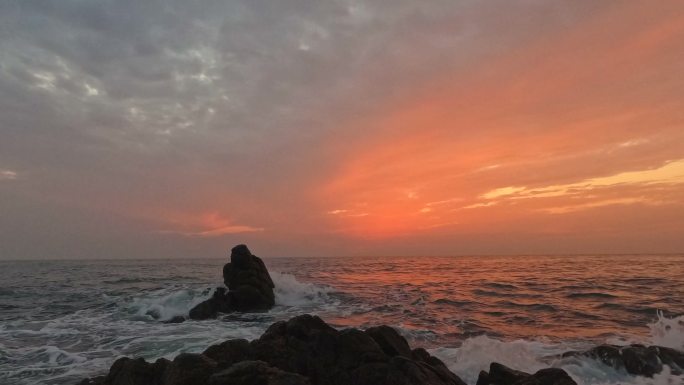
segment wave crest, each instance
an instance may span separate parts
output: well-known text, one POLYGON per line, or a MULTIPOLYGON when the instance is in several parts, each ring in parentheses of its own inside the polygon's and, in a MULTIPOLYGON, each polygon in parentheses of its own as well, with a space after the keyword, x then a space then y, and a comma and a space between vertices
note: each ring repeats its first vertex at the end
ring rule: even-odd
POLYGON ((294 275, 277 272, 270 273, 275 285, 275 295, 276 305, 287 306, 295 306, 318 305, 331 302, 330 293, 332 292, 332 288, 311 283, 299 282, 294 275))

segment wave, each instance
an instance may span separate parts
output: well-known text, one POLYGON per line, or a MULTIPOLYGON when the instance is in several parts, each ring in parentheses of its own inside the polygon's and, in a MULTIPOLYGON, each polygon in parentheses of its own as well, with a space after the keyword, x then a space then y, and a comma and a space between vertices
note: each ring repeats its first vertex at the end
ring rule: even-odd
POLYGON ((299 282, 294 275, 277 272, 270 273, 275 285, 275 295, 276 305, 285 306, 296 306, 319 305, 333 302, 329 294, 333 292, 332 287, 318 285, 311 283, 299 282))
MULTIPOLYGON (((480 335, 465 340, 459 348, 443 347, 431 349, 430 352, 445 362, 449 368, 469 384, 475 384, 480 370, 488 370, 490 362, 499 362, 514 369, 532 373, 549 366, 562 368, 567 371, 579 385, 667 385, 684 384, 684 375, 676 375, 667 367, 660 373, 651 378, 630 375, 623 370, 617 370, 591 358, 578 356, 561 358, 561 354, 568 351, 585 350, 595 345, 587 342, 552 342, 545 340, 532 341, 524 340, 504 341, 484 335, 480 335)), ((661 345, 684 351, 684 315, 671 318, 665 317, 662 313, 658 313, 658 320, 648 325, 651 330, 651 341, 638 341, 649 345, 661 345)), ((637 341, 622 341, 624 344, 637 341)))
POLYGON ((684 351, 684 315, 671 318, 665 317, 662 312, 658 311, 657 313, 658 319, 654 322, 648 325, 650 331, 652 342, 653 344, 668 347, 675 349, 684 351))
POLYGON ((591 358, 585 357, 574 357, 560 358, 561 352, 589 348, 578 343, 554 343, 539 341, 518 340, 514 341, 503 341, 485 336, 479 336, 466 339, 460 348, 441 348, 431 349, 430 352, 446 363, 450 370, 456 374, 469 384, 475 384, 480 370, 487 370, 492 362, 498 362, 517 370, 533 373, 540 369, 548 367, 556 367, 564 369, 579 385, 667 385, 684 384, 684 375, 678 375, 672 374, 671 369, 666 366, 663 371, 652 378, 631 375, 622 370, 617 370, 591 358))
POLYGON ((599 292, 586 292, 582 293, 573 293, 566 295, 566 298, 591 298, 602 299, 619 298, 616 296, 611 294, 599 292))
POLYGON ((147 296, 134 298, 128 305, 127 308, 133 311, 136 316, 149 318, 162 321, 171 319, 175 316, 183 316, 188 314, 189 310, 196 305, 210 297, 212 290, 206 288, 202 290, 192 289, 185 289, 170 291, 167 289, 156 291, 147 296))
MULTIPOLYGON (((132 298, 125 308, 136 317, 161 321, 168 320, 174 317, 187 315, 191 308, 210 297, 213 291, 210 287, 200 289, 180 288, 158 290, 144 296, 132 298)), ((333 303, 329 295, 333 288, 298 281, 293 275, 272 271, 271 276, 275 284, 274 294, 277 306, 296 307, 310 306, 333 303)))

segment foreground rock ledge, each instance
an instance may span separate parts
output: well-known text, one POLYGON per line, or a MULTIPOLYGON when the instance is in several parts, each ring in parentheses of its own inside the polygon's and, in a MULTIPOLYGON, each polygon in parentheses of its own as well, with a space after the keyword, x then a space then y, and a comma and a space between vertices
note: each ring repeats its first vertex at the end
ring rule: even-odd
POLYGON ((263 261, 258 257, 252 254, 246 245, 241 244, 234 247, 231 251, 231 261, 224 266, 223 271, 224 282, 229 291, 227 293, 225 288, 217 288, 211 298, 195 306, 189 313, 189 318, 199 320, 214 318, 220 313, 228 313, 236 311, 262 311, 270 309, 275 304, 274 289, 274 284, 263 261))
MULTIPOLYGON (((357 329, 336 330, 316 316, 302 315, 286 321, 277 322, 270 326, 260 338, 251 342, 243 339, 230 340, 209 347, 201 354, 180 354, 172 361, 160 359, 150 364, 143 359, 121 358, 115 361, 107 375, 82 381, 81 385, 360 385, 466 385, 463 381, 448 369, 440 360, 421 348, 411 349, 406 340, 391 327, 381 326, 362 331, 357 329)), ((523 384, 548 385, 576 385, 562 369, 550 369, 538 372, 533 375, 515 371, 496 364, 489 373, 483 374, 482 385, 506 385, 514 382, 500 382, 501 379, 527 380, 523 384)))

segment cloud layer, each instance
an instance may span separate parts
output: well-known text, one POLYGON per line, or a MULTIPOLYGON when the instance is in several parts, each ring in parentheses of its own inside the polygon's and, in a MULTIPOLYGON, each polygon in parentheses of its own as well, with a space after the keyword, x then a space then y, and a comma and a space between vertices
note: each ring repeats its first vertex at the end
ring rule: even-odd
POLYGON ((684 78, 679 74, 684 56, 684 8, 676 2, 653 4, 549 1, 545 2, 363 1, 131 1, 24 1, 0 3, 0 258, 217 257, 234 242, 249 242, 270 255, 439 254, 553 252, 671 252, 684 250, 684 187, 681 174, 684 155, 684 78))

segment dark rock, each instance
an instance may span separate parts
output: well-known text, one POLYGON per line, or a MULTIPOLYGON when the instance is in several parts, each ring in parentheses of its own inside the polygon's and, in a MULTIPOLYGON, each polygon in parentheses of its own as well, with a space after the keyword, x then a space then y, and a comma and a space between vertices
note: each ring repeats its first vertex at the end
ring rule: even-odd
POLYGON ((485 371, 480 371, 476 384, 477 385, 488 385, 493 383, 492 379, 489 377, 489 373, 485 371))
POLYGON ((78 385, 99 385, 103 384, 106 377, 107 376, 97 376, 99 377, 89 378, 85 379, 79 382, 78 385))
POLYGON ((533 374, 529 374, 524 372, 515 370, 498 363, 491 363, 489 372, 481 371, 478 377, 476 385, 577 385, 575 381, 563 370, 558 368, 549 368, 540 370, 533 374))
POLYGON ((275 304, 275 299, 273 291, 274 284, 263 261, 251 253, 246 245, 238 245, 233 248, 231 252, 231 262, 224 266, 223 271, 224 283, 229 288, 233 303, 234 308, 241 311, 250 310, 261 310, 268 309, 275 304))
POLYGON ((452 373, 442 361, 435 357, 430 355, 424 348, 418 348, 411 351, 411 357, 416 361, 423 362, 431 366, 438 375, 443 378, 447 378, 456 383, 462 380, 452 373))
POLYGON ((524 380, 531 376, 530 374, 520 371, 515 370, 498 363, 494 362, 490 364, 490 368, 488 377, 491 384, 498 384, 502 385, 507 384, 512 384, 522 380, 524 380))
POLYGON ((220 369, 226 368, 235 363, 242 361, 251 360, 254 356, 254 352, 249 342, 244 339, 236 339, 232 340, 229 340, 219 344, 208 347, 202 354, 212 359, 218 363, 220 369))
POLYGON ((231 305, 231 297, 226 292, 226 288, 216 288, 211 298, 202 302, 191 309, 189 313, 189 318, 197 320, 216 318, 219 312, 226 313, 234 311, 231 305))
MULTIPOLYGON (((362 385, 405 384, 440 385, 444 384, 463 385, 462 381, 452 373, 438 360, 423 350, 420 354, 424 360, 420 361, 399 355, 391 356, 385 352, 371 335, 392 335, 392 340, 402 351, 406 341, 395 332, 369 333, 354 329, 338 331, 328 325, 316 316, 304 315, 289 320, 275 323, 259 339, 252 342, 256 358, 285 371, 298 373, 309 378, 314 385, 332 385, 355 384, 362 385), (429 364, 432 358, 441 365, 437 368, 429 364)), ((412 358, 412 353, 408 348, 408 353, 402 352, 412 358)))
POLYGON ((402 356, 406 358, 411 358, 412 354, 411 350, 405 339, 396 332, 396 330, 388 326, 382 325, 384 326, 373 327, 366 330, 365 332, 380 346, 384 353, 392 357, 397 356, 402 356))
POLYGON ((311 384, 307 378, 298 374, 286 372, 270 366, 266 363, 262 361, 243 361, 233 365, 229 368, 214 374, 210 377, 209 384, 214 385, 307 385, 311 384))
POLYGON ((102 383, 104 385, 163 385, 162 379, 164 372, 170 363, 167 359, 160 359, 153 363, 147 363, 143 358, 133 359, 124 357, 115 361, 106 377, 102 383))
POLYGON ((170 319, 162 322, 168 324, 180 323, 184 322, 186 320, 184 316, 175 316, 170 319))
POLYGON ((593 348, 587 351, 581 352, 574 351, 563 354, 563 357, 575 356, 585 356, 598 360, 607 365, 617 369, 623 369, 631 374, 651 377, 655 374, 660 373, 665 365, 669 366, 674 374, 681 374, 684 367, 684 353, 670 348, 655 346, 648 347, 637 344, 626 346, 618 346, 605 344, 593 348))
POLYGON ((545 368, 547 369, 542 369, 533 374, 527 382, 523 382, 518 385, 576 385, 576 382, 563 370, 559 368, 545 368))
POLYGON ((180 354, 171 362, 162 358, 151 364, 142 359, 121 358, 113 364, 107 376, 83 381, 82 385, 236 385, 246 384, 286 385, 466 385, 463 381, 448 370, 442 362, 423 349, 410 350, 408 343, 394 330, 385 326, 370 329, 366 332, 352 328, 337 331, 316 316, 302 315, 286 321, 275 322, 258 340, 250 342, 243 340, 232 340, 208 347, 202 354, 180 354))
POLYGON ((166 385, 204 385, 208 383, 209 376, 214 372, 217 366, 216 362, 208 357, 201 354, 182 353, 175 358, 166 368, 163 375, 161 384, 166 385))
POLYGON ((245 245, 237 245, 231 251, 231 262, 226 264, 223 269, 224 282, 229 291, 224 288, 217 288, 211 298, 195 306, 189 313, 190 319, 203 319, 214 318, 220 313, 227 313, 235 311, 261 311, 270 309, 275 303, 275 297, 273 292, 274 284, 263 261, 259 258, 253 255, 245 245))

